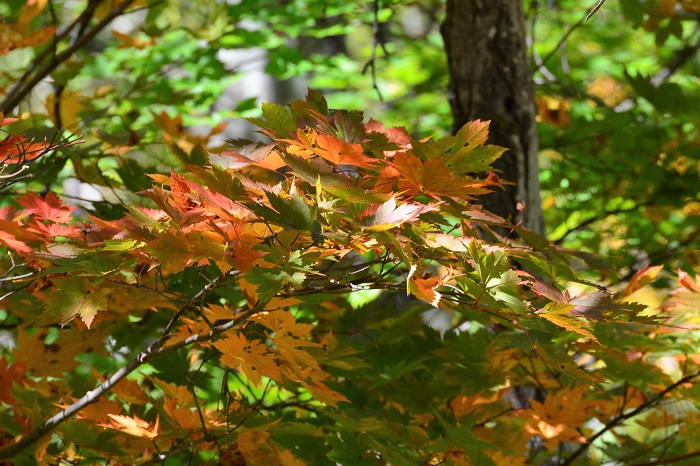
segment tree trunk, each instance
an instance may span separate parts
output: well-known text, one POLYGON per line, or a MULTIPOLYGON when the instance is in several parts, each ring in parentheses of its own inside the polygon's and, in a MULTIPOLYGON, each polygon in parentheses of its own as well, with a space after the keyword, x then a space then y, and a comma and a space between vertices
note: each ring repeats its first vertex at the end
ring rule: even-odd
POLYGON ((538 145, 535 116, 534 87, 527 49, 523 4, 521 0, 447 0, 446 18, 442 28, 451 79, 449 95, 454 119, 453 134, 466 122, 477 119, 491 120, 489 142, 510 149, 493 165, 502 172, 499 177, 516 184, 484 197, 484 208, 515 222, 520 221, 521 215, 516 208, 518 202, 525 201, 524 226, 540 233, 544 230, 539 188, 537 159, 538 145))

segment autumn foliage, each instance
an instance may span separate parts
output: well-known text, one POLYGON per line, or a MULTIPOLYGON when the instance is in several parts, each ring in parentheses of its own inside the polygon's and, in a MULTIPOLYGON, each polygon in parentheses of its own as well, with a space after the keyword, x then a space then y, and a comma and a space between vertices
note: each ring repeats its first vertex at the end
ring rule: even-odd
MULTIPOLYGON (((20 194, 0 212, 0 242, 13 262, 1 279, 11 290, 1 301, 17 344, 0 359, 0 457, 21 461, 135 464, 168 459, 235 464, 432 464, 525 465, 556 457, 561 465, 614 454, 615 449, 642 448, 658 429, 672 427, 682 433, 694 429, 697 413, 672 400, 690 396, 698 373, 697 358, 683 351, 684 328, 695 328, 700 281, 684 273, 660 309, 632 302, 660 273, 658 266, 641 269, 625 287, 612 291, 591 281, 591 269, 608 271, 600 257, 566 249, 480 208, 479 196, 501 187, 488 167, 504 150, 487 145, 488 122, 472 121, 453 136, 415 140, 401 128, 388 128, 356 111, 329 111, 323 97, 311 90, 306 100, 285 107, 265 103, 262 118, 252 120, 269 140, 265 143, 240 142, 181 172, 154 176, 139 205, 123 205, 125 216, 114 219, 83 215, 52 192, 20 194), (441 333, 425 323, 428 310, 446 315, 451 324, 441 333)), ((4 169, 16 163, 22 135, 5 138, 4 169)), ((697 437, 686 434, 688 452, 697 437)), ((184 136, 172 129, 171 143, 184 136)), ((31 143, 28 152, 49 147, 31 143)))

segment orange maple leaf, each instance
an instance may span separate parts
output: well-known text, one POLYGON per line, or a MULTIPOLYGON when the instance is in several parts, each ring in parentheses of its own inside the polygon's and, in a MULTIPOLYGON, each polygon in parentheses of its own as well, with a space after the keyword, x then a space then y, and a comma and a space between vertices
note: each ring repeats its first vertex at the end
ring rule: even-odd
POLYGON ((312 129, 299 129, 297 132, 298 140, 282 140, 295 145, 300 145, 300 151, 296 151, 298 155, 303 156, 309 153, 315 154, 332 163, 338 165, 351 165, 361 167, 371 167, 378 161, 364 155, 364 150, 361 144, 345 142, 332 135, 320 134, 312 129))
POLYGON ((267 345, 259 341, 249 341, 243 334, 236 334, 215 342, 214 346, 222 352, 221 361, 225 365, 233 368, 240 367, 250 382, 257 386, 262 383, 262 375, 278 382, 282 382, 282 375, 280 370, 275 361, 276 355, 270 351, 267 345))
POLYGON ((485 194, 489 192, 484 182, 480 180, 473 180, 466 177, 460 179, 456 178, 441 158, 432 158, 425 163, 411 153, 398 152, 388 167, 396 171, 386 170, 382 172, 382 177, 394 178, 398 185, 398 190, 411 195, 430 194, 441 196, 468 198, 473 195, 485 194))
POLYGON ((196 321, 185 317, 181 317, 182 325, 178 327, 176 331, 168 335, 168 338, 163 345, 165 347, 171 346, 184 341, 188 338, 196 334, 205 334, 210 331, 210 327, 203 321, 196 321))
POLYGON ((442 295, 436 290, 452 277, 451 272, 441 276, 418 278, 414 278, 417 268, 417 267, 414 263, 406 279, 407 283, 407 292, 426 302, 430 303, 434 307, 438 307, 440 301, 442 296, 442 295))
POLYGON ((107 415, 112 419, 109 423, 98 424, 99 426, 112 429, 138 437, 151 439, 155 438, 160 434, 159 414, 153 427, 148 422, 141 419, 135 414, 133 418, 121 415, 116 415, 108 413, 107 415))
POLYGON ((0 359, 0 402, 4 402, 10 404, 14 404, 15 400, 11 392, 13 388, 13 382, 22 385, 21 382, 24 378, 26 366, 24 363, 16 363, 10 366, 5 356, 0 359))
POLYGON ((630 280, 628 284, 620 294, 620 297, 627 297, 636 291, 651 283, 663 268, 663 266, 648 266, 648 265, 639 269, 630 280))
POLYGON ((33 160, 48 152, 51 148, 49 144, 45 142, 35 143, 23 136, 11 135, 0 141, 0 163, 9 164, 15 164, 22 163, 33 160))
POLYGON ((550 451, 557 447, 560 442, 569 442, 586 443, 586 438, 575 429, 580 426, 590 417, 589 410, 601 402, 594 400, 583 399, 588 390, 588 386, 573 386, 564 388, 548 395, 546 399, 541 403, 535 400, 531 400, 530 418, 526 424, 526 429, 534 435, 540 435, 544 440, 545 444, 550 451))
POLYGON ((19 213, 19 216, 31 214, 36 219, 42 221, 46 220, 57 223, 69 223, 72 219, 72 213, 75 211, 76 207, 63 204, 63 201, 55 194, 50 192, 44 197, 34 194, 27 194, 22 196, 15 201, 26 209, 19 213))

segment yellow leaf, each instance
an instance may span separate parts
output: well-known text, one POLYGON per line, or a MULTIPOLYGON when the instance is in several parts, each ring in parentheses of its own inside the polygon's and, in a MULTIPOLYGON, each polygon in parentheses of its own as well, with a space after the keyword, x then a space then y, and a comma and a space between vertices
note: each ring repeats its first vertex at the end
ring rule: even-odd
POLYGON ((120 398, 131 405, 136 404, 143 405, 148 402, 148 399, 141 388, 135 380, 123 380, 113 387, 112 391, 120 398))
POLYGON ((627 86, 613 78, 608 76, 599 76, 587 85, 587 90, 590 95, 597 97, 610 107, 614 107, 618 105, 628 98, 630 92, 627 86))
POLYGON ((41 13, 48 3, 48 0, 27 0, 24 4, 20 10, 18 14, 18 26, 22 28, 27 27, 32 20, 37 17, 41 13))
POLYGON ((281 383, 282 377, 281 372, 275 361, 275 355, 265 344, 258 341, 249 341, 243 334, 236 334, 215 342, 214 346, 222 352, 221 361, 225 365, 233 368, 240 367, 250 382, 256 386, 260 385, 264 376, 281 383))
POLYGON ((636 272, 624 290, 620 293, 620 297, 628 297, 636 291, 652 283, 659 273, 663 268, 663 265, 661 266, 647 266, 643 267, 636 272))
POLYGON ((548 320, 558 326, 563 328, 580 334, 589 338, 594 341, 598 342, 597 338, 591 333, 590 323, 584 318, 571 316, 570 313, 575 309, 576 305, 557 302, 549 302, 537 315, 542 318, 548 320))
POLYGON ((600 403, 595 400, 587 400, 583 398, 589 389, 586 385, 576 387, 566 387, 548 395, 542 403, 535 400, 530 400, 531 408, 530 413, 531 417, 527 423, 528 431, 542 437, 548 449, 553 450, 561 442, 572 442, 585 443, 586 439, 575 429, 582 425, 590 417, 589 410, 600 403))
POLYGON ((527 466, 527 456, 508 456, 501 451, 490 450, 486 452, 487 454, 496 465, 501 466, 527 466))
POLYGON ((80 130, 78 115, 83 109, 82 99, 80 93, 68 90, 64 90, 60 95, 58 102, 58 108, 60 111, 60 123, 56 116, 57 105, 56 94, 50 94, 47 99, 46 106, 48 114, 52 122, 57 126, 60 124, 66 129, 77 134, 80 130))
POLYGON ((152 428, 149 423, 139 418, 135 415, 131 418, 127 416, 110 414, 107 415, 112 419, 109 423, 104 424, 100 424, 100 426, 112 429, 138 437, 152 439, 158 436, 160 428, 158 415, 154 426, 152 428))
POLYGON ((700 0, 681 0, 681 3, 684 9, 685 9, 692 12, 696 12, 696 13, 700 12, 700 0))
POLYGON ((181 319, 184 325, 179 326, 176 331, 168 335, 169 338, 166 340, 163 346, 166 347, 171 346, 184 341, 188 338, 196 334, 205 334, 210 331, 210 327, 203 321, 197 321, 183 317, 181 319))
POLYGON ((278 464, 281 466, 304 466, 307 464, 301 460, 297 458, 288 450, 278 450, 278 464))

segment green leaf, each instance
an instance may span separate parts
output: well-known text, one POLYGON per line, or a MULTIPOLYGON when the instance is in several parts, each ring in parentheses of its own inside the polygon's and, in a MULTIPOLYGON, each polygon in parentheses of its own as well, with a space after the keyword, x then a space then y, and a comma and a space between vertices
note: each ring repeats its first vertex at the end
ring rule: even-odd
POLYGON ((594 341, 598 342, 597 338, 592 334, 589 322, 583 317, 576 317, 573 313, 576 307, 576 304, 571 304, 556 302, 551 302, 546 304, 544 308, 538 314, 538 316, 547 320, 564 329, 575 332, 589 338, 594 341))
POLYGON ((506 149, 496 146, 491 145, 475 146, 472 145, 459 149, 446 163, 451 170, 462 173, 481 173, 493 170, 491 164, 505 153, 506 149))
POLYGON ((350 143, 362 143, 365 138, 365 128, 363 122, 363 116, 362 112, 356 111, 351 111, 339 110, 334 113, 333 117, 335 124, 337 137, 341 140, 350 143))
POLYGON ((66 324, 78 315, 89 328, 97 312, 107 309, 110 290, 101 288, 95 284, 91 284, 86 278, 76 277, 59 277, 50 280, 57 289, 52 293, 46 302, 47 317, 54 319, 58 318, 62 324, 66 324))
POLYGON ((284 107, 280 105, 272 103, 262 103, 262 109, 263 119, 255 118, 247 118, 248 121, 262 128, 270 130, 275 136, 282 138, 289 137, 290 133, 296 131, 296 124, 288 110, 284 107))
POLYGON ((509 269, 509 264, 508 259, 504 252, 496 250, 490 253, 486 253, 481 245, 476 241, 471 241, 468 246, 468 252, 476 264, 476 268, 482 281, 484 286, 488 286, 490 281, 498 278, 509 269))
POLYGON ((535 343, 534 348, 537 355, 547 366, 567 376, 575 382, 593 384, 602 382, 604 379, 594 373, 589 372, 579 368, 573 358, 563 349, 550 346, 542 346, 535 343))

